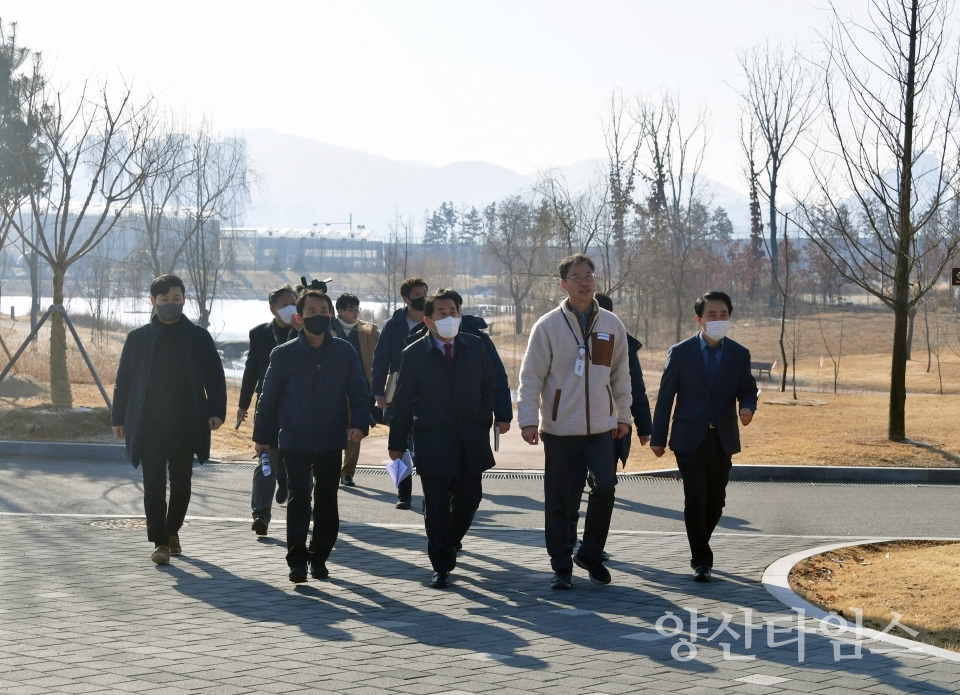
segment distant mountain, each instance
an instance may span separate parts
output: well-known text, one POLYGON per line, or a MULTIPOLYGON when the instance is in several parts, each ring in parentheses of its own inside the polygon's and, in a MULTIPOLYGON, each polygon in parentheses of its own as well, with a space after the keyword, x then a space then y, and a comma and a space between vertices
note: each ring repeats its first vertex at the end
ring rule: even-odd
MULTIPOLYGON (((476 161, 458 162, 440 167, 418 162, 399 161, 268 129, 253 129, 245 134, 252 163, 262 178, 263 188, 246 216, 244 224, 249 226, 308 227, 314 223, 343 222, 353 213, 353 222, 385 235, 397 212, 416 216, 418 234, 422 231, 424 210, 433 210, 446 201, 475 206, 479 209, 497 199, 529 189, 536 179, 536 175, 524 175, 502 166, 476 161)), ((726 208, 737 232, 746 232, 749 226, 748 197, 721 184, 710 183, 715 195, 714 204, 726 208)), ((600 159, 586 159, 559 168, 573 187, 581 185, 606 167, 600 159)))

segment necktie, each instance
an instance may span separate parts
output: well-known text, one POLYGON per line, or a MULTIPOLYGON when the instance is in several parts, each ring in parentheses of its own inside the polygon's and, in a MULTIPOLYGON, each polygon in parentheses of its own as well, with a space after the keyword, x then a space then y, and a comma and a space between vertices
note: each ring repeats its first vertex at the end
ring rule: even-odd
POLYGON ((453 361, 453 354, 452 356, 453 346, 449 343, 444 343, 444 350, 447 364, 451 365, 453 361))
POLYGON ((710 380, 711 386, 715 385, 719 371, 720 363, 720 346, 712 347, 707 345, 707 367, 708 375, 710 380))

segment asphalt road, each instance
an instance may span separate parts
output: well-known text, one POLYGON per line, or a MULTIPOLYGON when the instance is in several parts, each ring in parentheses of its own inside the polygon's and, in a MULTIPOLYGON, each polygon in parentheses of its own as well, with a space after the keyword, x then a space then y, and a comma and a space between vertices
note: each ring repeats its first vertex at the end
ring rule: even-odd
MULTIPOLYGON (((718 532, 829 536, 960 537, 960 487, 920 485, 836 485, 780 483, 730 483, 726 508, 718 532)), ((17 459, 0 460, 0 512, 143 515, 141 473, 126 464, 17 459)), ((621 531, 682 532, 682 486, 679 482, 626 479, 619 484, 612 528, 621 531)), ((484 478, 484 500, 475 520, 479 524, 532 528, 542 527, 543 480, 533 476, 484 478)), ((244 518, 250 515, 251 465, 205 465, 195 468, 190 516, 244 518)), ((340 513, 342 521, 387 524, 420 524, 420 485, 414 484, 413 511, 394 510, 395 494, 387 475, 361 471, 356 476, 357 488, 340 488, 340 513)), ((285 510, 275 506, 275 518, 284 518, 285 510)), ((281 529, 275 528, 270 535, 282 535, 281 529)))

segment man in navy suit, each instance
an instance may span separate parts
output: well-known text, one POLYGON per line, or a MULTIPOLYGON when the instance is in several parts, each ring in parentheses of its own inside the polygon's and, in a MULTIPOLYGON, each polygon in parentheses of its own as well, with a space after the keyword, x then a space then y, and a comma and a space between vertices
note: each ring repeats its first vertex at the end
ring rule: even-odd
POLYGON ((412 431, 416 443, 416 465, 424 493, 424 520, 428 543, 428 555, 435 572, 429 586, 440 589, 449 586, 449 575, 456 566, 456 552, 469 528, 482 499, 482 472, 496 465, 489 441, 496 407, 496 375, 486 347, 480 338, 460 332, 460 315, 455 292, 441 289, 425 301, 424 322, 429 332, 404 349, 390 427, 388 449, 391 459, 401 458, 412 431))
POLYGON ((725 292, 708 292, 698 299, 695 306, 698 334, 671 347, 668 352, 654 414, 651 449, 658 458, 664 454, 672 411, 672 424, 669 445, 674 452, 683 481, 685 498, 684 519, 692 556, 695 581, 710 581, 714 556, 708 542, 721 517, 725 499, 725 490, 732 465, 731 456, 741 451, 737 420, 739 400, 739 419, 744 426, 749 425, 757 406, 757 386, 750 369, 750 353, 746 348, 726 337, 733 304, 725 292))

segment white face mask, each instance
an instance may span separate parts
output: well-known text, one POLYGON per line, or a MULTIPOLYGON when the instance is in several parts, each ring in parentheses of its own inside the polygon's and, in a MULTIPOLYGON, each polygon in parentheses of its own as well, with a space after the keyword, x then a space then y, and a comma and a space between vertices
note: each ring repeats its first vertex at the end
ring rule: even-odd
POLYGON ((726 320, 716 320, 714 321, 703 321, 704 333, 708 338, 719 341, 724 338, 730 327, 730 321, 726 320))
POLYGON ((437 332, 443 339, 452 339, 458 334, 461 321, 460 317, 454 317, 450 316, 436 321, 434 323, 437 332))
POLYGON ((296 305, 289 305, 277 309, 276 312, 281 321, 287 324, 291 324, 297 312, 296 305))

